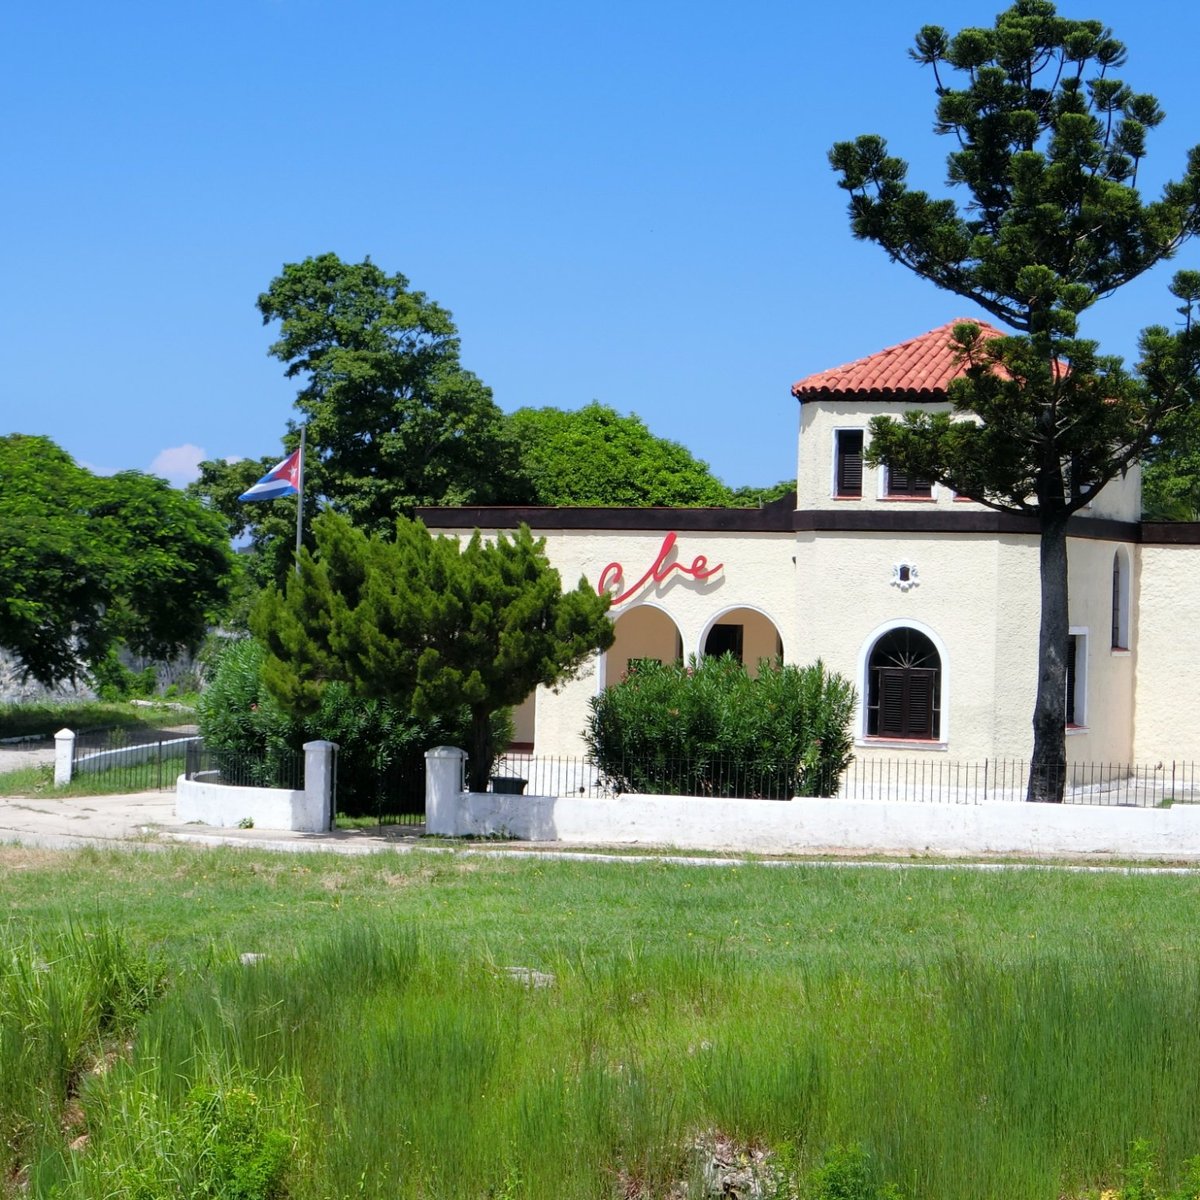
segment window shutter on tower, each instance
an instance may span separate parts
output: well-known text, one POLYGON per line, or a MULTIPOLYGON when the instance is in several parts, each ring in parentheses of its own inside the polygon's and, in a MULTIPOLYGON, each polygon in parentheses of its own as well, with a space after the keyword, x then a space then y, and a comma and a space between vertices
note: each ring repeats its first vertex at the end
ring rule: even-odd
POLYGON ((920 478, 897 467, 889 467, 887 477, 888 483, 887 494, 891 496, 904 496, 929 497, 932 493, 932 484, 930 480, 920 478))
POLYGON ((1065 723, 1069 726, 1076 724, 1077 649, 1077 640, 1075 636, 1068 637, 1066 660, 1066 719, 1065 723))
POLYGON ((863 471, 862 453, 863 449, 863 431, 843 430, 837 436, 836 488, 837 496, 862 496, 863 471))

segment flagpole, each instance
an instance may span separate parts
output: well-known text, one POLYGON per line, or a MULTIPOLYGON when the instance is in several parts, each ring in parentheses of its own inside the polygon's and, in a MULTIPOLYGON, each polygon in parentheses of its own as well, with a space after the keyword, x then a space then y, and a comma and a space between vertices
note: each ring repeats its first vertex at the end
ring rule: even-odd
POLYGON ((301 428, 301 437, 299 467, 297 482, 297 513, 295 559, 295 574, 300 575, 300 561, 302 526, 306 436, 306 425, 301 428))

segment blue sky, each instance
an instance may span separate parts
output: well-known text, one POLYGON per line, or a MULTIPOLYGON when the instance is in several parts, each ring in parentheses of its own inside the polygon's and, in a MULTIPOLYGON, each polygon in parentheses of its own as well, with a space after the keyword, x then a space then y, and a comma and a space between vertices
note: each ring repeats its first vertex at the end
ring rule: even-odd
MULTIPOLYGON (((196 458, 276 454, 296 389, 273 358, 254 301, 284 263, 327 251, 397 272, 455 313, 464 363, 492 387, 498 404, 578 407, 594 398, 643 417, 656 433, 683 442, 730 484, 769 483, 794 473, 796 417, 789 384, 972 311, 849 236, 843 196, 824 158, 833 141, 877 131, 912 164, 911 181, 939 191, 947 143, 931 135, 932 79, 905 56, 920 25, 991 24, 1000 0, 897 0, 848 4, 666 2, 409 4, 406 0, 183 0, 175 3, 13 2, 0 49, 1 148, 7 169, 0 210, 8 250, 0 283, 0 430, 47 434, 96 470, 155 469, 180 483, 196 458)), ((1200 136, 1193 58, 1200 39, 1200 6, 1169 0, 1088 0, 1059 11, 1108 21, 1131 50, 1125 81, 1157 94, 1169 117, 1153 136, 1141 183, 1155 194, 1200 136)), ((1084 326, 1108 351, 1131 354, 1141 325, 1173 320, 1168 265, 1095 309, 1084 326)), ((1184 250, 1176 265, 1200 268, 1200 246, 1184 250)))

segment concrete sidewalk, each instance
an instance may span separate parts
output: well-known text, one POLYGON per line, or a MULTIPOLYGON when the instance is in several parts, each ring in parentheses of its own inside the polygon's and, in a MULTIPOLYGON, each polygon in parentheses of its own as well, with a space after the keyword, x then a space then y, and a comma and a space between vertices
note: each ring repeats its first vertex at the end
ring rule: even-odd
MULTIPOLYGON (((172 845, 229 846, 280 852, 324 852, 354 855, 406 852, 421 848, 424 826, 394 826, 312 833, 259 829, 220 828, 180 822, 176 817, 174 792, 144 793, 65 798, 0 798, 0 843, 51 849, 92 847, 161 849, 172 845)), ((865 859, 854 855, 753 857, 715 854, 697 855, 664 846, 565 846, 558 842, 487 842, 452 847, 427 845, 428 851, 484 857, 511 856, 570 861, 609 862, 630 865, 647 862, 706 867, 758 865, 779 868, 806 866, 845 868, 1000 871, 1055 870, 1083 873, 1115 873, 1131 875, 1197 874, 1197 865, 1106 864, 1053 861, 1040 862, 916 859, 906 856, 865 859)))
POLYGON ((392 826, 314 834, 272 830, 218 828, 180 822, 176 817, 174 792, 147 792, 143 793, 64 798, 42 797, 32 798, 0 797, 0 843, 11 842, 46 848, 72 848, 84 846, 191 844, 244 846, 276 850, 366 853, 412 847, 424 832, 424 826, 392 826))
MULTIPOLYGON (((353 855, 406 852, 421 848, 425 826, 391 826, 313 833, 261 829, 221 828, 181 822, 176 816, 174 792, 149 792, 132 794, 63 798, 0 798, 0 846, 9 843, 48 849, 91 847, 160 849, 171 845, 228 846, 279 852, 323 852, 353 855)), ((489 840, 484 844, 468 841, 461 846, 425 846, 429 851, 488 857, 500 855, 628 863, 664 860, 697 865, 745 865, 743 856, 727 858, 664 853, 665 848, 643 847, 645 854, 631 853, 629 847, 619 847, 620 853, 604 853, 604 848, 565 847, 555 842, 502 842, 489 840)), ((792 860, 780 860, 774 865, 785 865, 792 860)))

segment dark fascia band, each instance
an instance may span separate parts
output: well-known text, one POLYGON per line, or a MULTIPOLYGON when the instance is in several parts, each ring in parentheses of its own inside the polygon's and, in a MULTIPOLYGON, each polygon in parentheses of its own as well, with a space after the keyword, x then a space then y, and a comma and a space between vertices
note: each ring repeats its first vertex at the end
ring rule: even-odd
MULTIPOLYGON (((538 532, 588 530, 621 532, 652 531, 755 533, 760 532, 858 532, 1037 535, 1039 526, 1035 517, 989 511, 920 512, 906 507, 893 511, 828 509, 794 510, 794 498, 786 497, 761 508, 641 508, 504 506, 432 507, 416 509, 416 514, 429 529, 514 529, 523 524, 538 532)), ((1067 533, 1073 537, 1150 544, 1200 544, 1200 523, 1143 523, 1079 516, 1071 519, 1067 533)))

